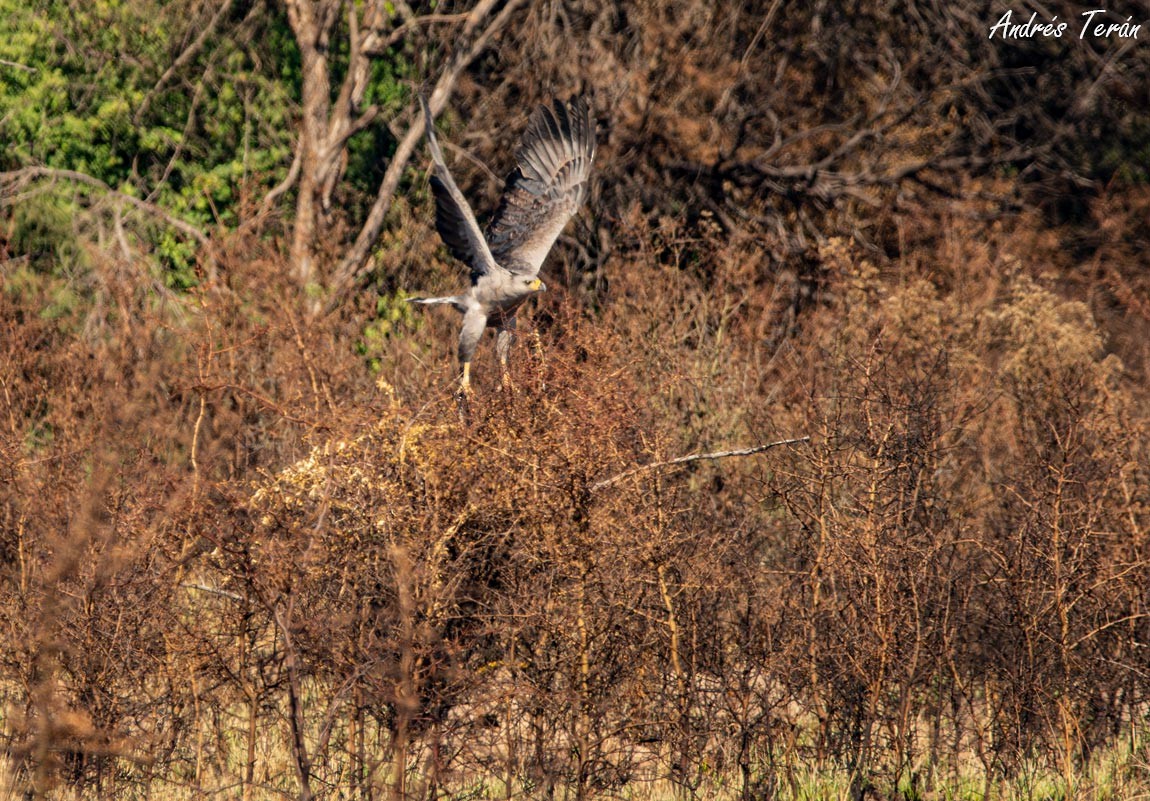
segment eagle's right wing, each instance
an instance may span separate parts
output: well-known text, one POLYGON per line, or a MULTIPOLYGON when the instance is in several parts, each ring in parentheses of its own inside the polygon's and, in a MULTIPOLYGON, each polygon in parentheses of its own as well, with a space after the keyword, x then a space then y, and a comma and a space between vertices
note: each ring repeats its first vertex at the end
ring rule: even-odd
POLYGON ((454 181, 446 165, 434 131, 434 120, 425 96, 419 95, 425 119, 425 128, 434 165, 430 181, 436 201, 436 229, 452 255, 469 266, 473 278, 497 270, 498 266, 469 205, 454 181))

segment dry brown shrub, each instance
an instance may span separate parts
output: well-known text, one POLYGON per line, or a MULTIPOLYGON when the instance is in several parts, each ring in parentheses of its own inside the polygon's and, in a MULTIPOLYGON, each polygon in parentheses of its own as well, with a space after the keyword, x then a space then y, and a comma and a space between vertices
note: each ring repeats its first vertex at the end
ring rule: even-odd
MULTIPOLYGON (((668 781, 682 794, 799 795, 804 769, 844 770, 857 795, 910 780, 934 789, 978 761, 988 788, 1035 760, 1070 776, 1097 749, 1145 718, 1147 514, 1143 192, 1115 192, 1094 205, 1095 239, 1031 211, 1016 216, 1022 183, 949 158, 1006 150, 1002 122, 938 86, 983 84, 968 62, 927 59, 927 48, 857 47, 900 10, 865 6, 856 25, 835 4, 786 8, 770 23, 757 5, 688 2, 530 4, 516 51, 493 52, 463 87, 461 142, 502 174, 528 106, 554 92, 620 85, 595 97, 602 125, 601 183, 547 269, 552 291, 524 315, 508 390, 486 341, 477 360, 476 392, 462 413, 452 395, 455 316, 403 314, 399 291, 456 288, 462 279, 436 243, 427 196, 416 186, 378 247, 379 280, 330 314, 309 320, 275 245, 241 233, 216 238, 216 281, 161 305, 149 295, 140 265, 95 261, 97 296, 75 320, 41 317, 49 299, 8 287, 0 295, 0 626, 13 648, 0 654, 3 742, 28 786, 45 794, 65 784, 96 798, 163 792, 379 798, 481 793, 511 797, 620 795, 668 781), (742 458, 647 467, 680 456, 807 435, 811 442, 742 458), (933 155, 938 163, 904 182, 886 175, 933 155), (884 131, 862 136, 855 119, 884 131)), ((457 172, 471 198, 499 183, 461 160, 457 172)), ((909 32, 935 42, 939 28, 918 21, 909 32)), ((924 20, 956 19, 929 7, 924 20)))

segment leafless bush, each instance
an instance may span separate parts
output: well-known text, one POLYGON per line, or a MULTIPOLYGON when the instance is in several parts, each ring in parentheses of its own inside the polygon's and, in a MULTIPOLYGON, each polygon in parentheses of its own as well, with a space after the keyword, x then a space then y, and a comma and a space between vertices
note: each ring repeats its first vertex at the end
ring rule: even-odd
MULTIPOLYGON (((11 648, 0 653, 3 747, 30 792, 125 798, 164 791, 263 797, 609 796, 641 788, 757 799, 799 794, 808 767, 847 775, 854 791, 935 788, 980 763, 987 788, 1038 762, 1072 780, 1094 751, 1141 723, 1147 706, 1147 509, 1144 191, 1122 189, 1086 202, 1101 234, 1054 226, 1047 209, 1018 211, 1046 166, 1087 175, 1059 134, 1041 147, 1021 135, 1058 117, 1050 91, 1005 113, 1022 88, 1014 71, 1049 63, 986 66, 982 31, 957 8, 778 8, 688 1, 647 5, 529 4, 505 29, 523 46, 486 50, 460 79, 457 113, 469 120, 460 142, 500 174, 513 130, 506 116, 551 94, 622 84, 594 98, 604 124, 596 197, 550 269, 565 276, 524 320, 507 389, 485 349, 466 416, 451 395, 452 319, 405 317, 396 289, 458 279, 438 255, 420 191, 394 204, 374 286, 326 314, 308 315, 278 246, 244 232, 213 236, 214 281, 156 304, 137 261, 92 252, 91 305, 55 320, 46 315, 53 277, 0 291, 0 625, 11 648), (739 458, 677 458, 810 437, 739 458), (923 58, 943 30, 957 52, 923 58), (1041 161, 1022 179, 990 168, 1041 161)), ((469 195, 496 182, 459 162, 469 195)), ((1110 104, 1114 75, 1104 74, 1093 102, 1110 104)), ((1065 70, 1078 70, 1093 51, 1075 50, 1065 70)), ((1141 71, 1144 55, 1113 69, 1141 71)))

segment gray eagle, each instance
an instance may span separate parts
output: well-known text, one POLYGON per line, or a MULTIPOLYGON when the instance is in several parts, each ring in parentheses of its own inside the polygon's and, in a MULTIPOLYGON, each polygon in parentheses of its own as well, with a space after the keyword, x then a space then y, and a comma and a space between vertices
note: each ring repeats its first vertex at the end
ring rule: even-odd
POLYGON ((470 289, 456 296, 409 299, 419 304, 450 304, 463 315, 457 351, 461 367, 460 390, 469 391, 471 358, 486 327, 497 329, 496 349, 502 368, 506 367, 519 307, 532 295, 547 288, 537 273, 565 225, 583 203, 596 146, 595 121, 584 97, 535 109, 516 152, 516 167, 507 178, 499 206, 483 234, 469 205, 448 171, 434 131, 434 121, 425 97, 420 97, 433 164, 430 181, 436 201, 436 229, 452 255, 470 268, 470 289))

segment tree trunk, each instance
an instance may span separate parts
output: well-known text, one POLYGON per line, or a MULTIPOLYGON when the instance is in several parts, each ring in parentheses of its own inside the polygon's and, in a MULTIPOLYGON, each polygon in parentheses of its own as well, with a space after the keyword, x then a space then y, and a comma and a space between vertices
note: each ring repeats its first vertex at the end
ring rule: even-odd
POLYGON ((289 21, 301 52, 302 66, 302 115, 297 153, 300 167, 298 192, 290 249, 291 268, 301 290, 315 282, 315 261, 314 250, 321 224, 322 207, 319 201, 319 191, 323 183, 324 161, 323 154, 326 149, 326 131, 332 111, 330 93, 330 71, 324 46, 330 37, 330 29, 342 5, 341 1, 316 3, 311 0, 287 0, 289 21))

